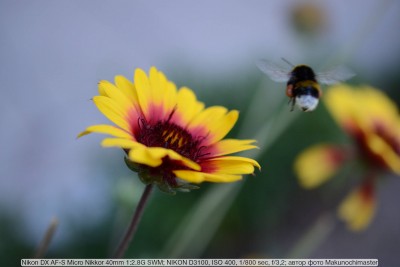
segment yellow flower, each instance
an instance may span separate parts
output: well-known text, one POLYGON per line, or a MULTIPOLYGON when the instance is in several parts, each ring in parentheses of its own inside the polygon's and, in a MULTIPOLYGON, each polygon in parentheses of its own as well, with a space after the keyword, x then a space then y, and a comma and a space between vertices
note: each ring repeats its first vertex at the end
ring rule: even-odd
POLYGON ((396 106, 382 91, 366 86, 355 88, 348 85, 340 84, 330 88, 324 98, 328 109, 333 117, 354 142, 351 148, 330 144, 316 145, 307 149, 298 156, 295 162, 294 167, 300 182, 305 188, 313 188, 329 180, 344 163, 349 160, 358 160, 364 163, 361 185, 348 196, 339 207, 339 216, 347 223, 349 228, 353 230, 361 230, 366 228, 374 215, 375 207, 374 193, 376 181, 379 175, 385 172, 400 174, 400 116, 396 106))
POLYGON ((400 174, 400 118, 398 110, 395 104, 382 92, 368 86, 364 86, 355 91, 351 86, 343 85, 338 85, 331 88, 325 96, 327 106, 333 116, 342 127, 355 141, 360 154, 368 164, 372 165, 376 168, 387 170, 400 174))
POLYGON ((173 192, 173 188, 188 189, 193 188, 183 181, 191 183, 212 182, 232 182, 241 179, 243 174, 250 174, 254 172, 254 167, 260 168, 259 164, 253 159, 236 156, 227 156, 229 154, 256 148, 254 144, 255 140, 223 139, 233 127, 238 118, 238 111, 234 110, 229 111, 223 106, 214 106, 205 108, 203 103, 198 101, 193 91, 186 87, 177 90, 175 84, 168 80, 163 73, 152 67, 148 76, 141 68, 135 71, 133 83, 122 76, 115 76, 115 84, 105 81, 99 81, 99 96, 93 97, 93 101, 99 110, 111 121, 116 125, 98 125, 90 126, 83 132, 79 136, 94 132, 112 135, 101 142, 104 147, 118 147, 124 149, 127 155, 127 165, 138 173, 143 182, 156 184, 164 191, 173 192))
POLYGON ((369 224, 375 212, 376 203, 374 195, 374 190, 373 185, 371 181, 366 180, 362 185, 351 192, 343 201, 340 205, 338 211, 338 216, 347 223, 347 227, 351 230, 355 231, 364 230, 369 224))
POLYGON ((311 147, 299 154, 296 160, 294 165, 294 169, 298 176, 300 184, 304 187, 310 189, 314 188, 320 185, 328 180, 339 168, 346 158, 346 151, 335 146, 327 144, 318 144, 311 147))

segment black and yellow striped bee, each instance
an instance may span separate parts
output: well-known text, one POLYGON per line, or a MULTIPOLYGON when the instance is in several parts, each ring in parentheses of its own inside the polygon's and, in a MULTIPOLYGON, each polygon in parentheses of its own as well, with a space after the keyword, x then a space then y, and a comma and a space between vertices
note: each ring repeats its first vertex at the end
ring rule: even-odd
POLYGON ((313 111, 317 106, 322 95, 320 83, 329 85, 345 81, 345 80, 349 79, 355 75, 352 71, 342 66, 337 67, 327 72, 315 73, 313 69, 306 65, 294 65, 282 58, 287 63, 293 68, 288 70, 266 60, 260 60, 257 65, 259 69, 270 77, 273 81, 280 82, 287 82, 286 95, 290 98, 289 103, 291 103, 291 112, 294 108, 296 104, 302 111, 307 112, 313 111))

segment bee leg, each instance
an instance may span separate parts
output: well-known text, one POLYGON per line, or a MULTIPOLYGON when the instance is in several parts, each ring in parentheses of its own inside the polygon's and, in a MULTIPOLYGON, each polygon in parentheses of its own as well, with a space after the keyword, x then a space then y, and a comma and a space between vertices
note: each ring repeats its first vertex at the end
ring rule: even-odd
POLYGON ((294 110, 295 102, 295 98, 293 97, 289 99, 288 104, 291 104, 291 108, 290 111, 292 112, 294 110))

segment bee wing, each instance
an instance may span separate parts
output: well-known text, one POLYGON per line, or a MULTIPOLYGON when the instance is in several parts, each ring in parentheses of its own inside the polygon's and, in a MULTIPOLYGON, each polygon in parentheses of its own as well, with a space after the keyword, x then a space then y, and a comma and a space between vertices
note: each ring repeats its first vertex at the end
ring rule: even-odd
POLYGON ((259 60, 256 65, 260 70, 264 73, 272 80, 278 82, 287 82, 289 78, 289 76, 290 70, 288 70, 274 63, 267 60, 259 60))
POLYGON ((348 80, 356 75, 353 71, 348 68, 344 66, 339 66, 325 72, 317 73, 317 77, 318 81, 324 84, 330 85, 348 80))

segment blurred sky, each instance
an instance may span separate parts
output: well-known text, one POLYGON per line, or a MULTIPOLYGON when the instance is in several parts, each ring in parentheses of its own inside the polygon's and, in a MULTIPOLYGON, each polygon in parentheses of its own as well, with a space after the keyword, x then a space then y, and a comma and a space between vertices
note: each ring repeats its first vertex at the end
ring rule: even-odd
MULTIPOLYGON (((2 96, 0 100, 0 209, 9 214, 20 213, 21 219, 22 234, 34 243, 39 239, 52 216, 84 218, 83 223, 102 218, 109 202, 105 193, 109 184, 102 173, 93 168, 93 155, 112 153, 106 152, 99 147, 100 136, 76 140, 76 135, 88 125, 107 122, 89 99, 97 93, 97 82, 101 79, 112 80, 114 75, 121 74, 131 78, 136 67, 147 70, 153 64, 167 74, 180 73, 179 69, 171 70, 169 66, 187 68, 200 74, 198 79, 215 79, 222 75, 233 78, 239 70, 256 73, 255 61, 261 57, 277 60, 281 57, 285 57, 296 63, 304 59, 303 46, 298 44, 298 37, 289 25, 289 8, 299 1, 182 1, 16 1, 1 0, 0 5, 0 76, 2 96)), ((327 32, 322 38, 321 44, 351 52, 346 63, 373 75, 374 70, 397 63, 400 40, 398 34, 400 1, 388 1, 358 0, 354 1, 317 1, 327 15, 327 32)), ((202 88, 192 88, 198 92, 202 88)))

